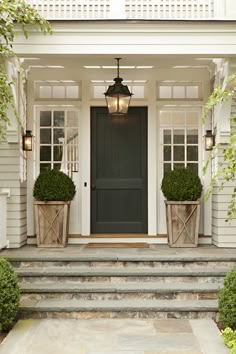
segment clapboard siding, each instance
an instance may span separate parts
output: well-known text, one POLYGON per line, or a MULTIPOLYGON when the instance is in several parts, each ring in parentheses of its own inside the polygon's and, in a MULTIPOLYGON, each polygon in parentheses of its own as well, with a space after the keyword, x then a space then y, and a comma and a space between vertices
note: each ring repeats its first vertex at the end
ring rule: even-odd
POLYGON ((21 158, 22 158, 19 144, 3 143, 0 146, 0 190, 4 189, 8 189, 10 192, 10 196, 7 200, 7 237, 9 241, 10 247, 19 247, 25 243, 26 243, 26 237, 27 233, 26 228, 27 223, 26 216, 26 197, 27 191, 25 182, 21 183, 20 166, 21 158))
MULTIPOLYGON (((231 201, 233 189, 234 189, 236 185, 236 181, 227 182, 221 191, 216 187, 213 189, 212 202, 213 215, 212 220, 212 239, 214 244, 220 247, 236 247, 236 220, 232 220, 231 222, 226 222, 229 202, 231 201)), ((223 163, 223 166, 227 166, 227 162, 228 161, 224 162, 223 155, 223 151, 227 144, 222 144, 217 151, 217 159, 218 163, 223 163)), ((231 115, 233 116, 236 111, 236 106, 234 101, 231 108, 231 115)), ((219 178, 217 182, 219 187, 223 178, 219 178)))

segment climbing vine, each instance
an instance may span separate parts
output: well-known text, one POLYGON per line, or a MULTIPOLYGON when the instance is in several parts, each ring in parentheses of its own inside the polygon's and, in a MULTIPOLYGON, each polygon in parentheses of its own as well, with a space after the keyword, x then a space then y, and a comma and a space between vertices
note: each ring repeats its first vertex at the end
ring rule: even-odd
MULTIPOLYGON (((16 117, 17 117, 12 90, 13 83, 8 79, 6 71, 5 62, 7 59, 14 58, 19 59, 13 49, 13 44, 16 34, 15 30, 18 25, 23 32, 25 37, 28 38, 28 29, 35 28, 44 33, 52 33, 51 25, 39 15, 37 11, 23 0, 1 0, 0 3, 0 141, 4 139, 6 127, 10 122, 8 116, 9 108, 11 107, 15 113, 16 117)), ((20 68, 20 62, 18 59, 19 66, 20 68)))
MULTIPOLYGON (((207 193, 207 198, 212 193, 214 186, 218 186, 219 191, 225 187, 226 183, 231 181, 236 183, 236 119, 236 114, 230 118, 231 122, 231 131, 229 139, 227 145, 223 150, 223 161, 218 164, 217 169, 214 175, 211 180, 207 193)), ((223 88, 219 86, 215 88, 212 94, 210 95, 204 108, 203 120, 205 120, 210 111, 217 105, 220 103, 225 102, 232 98, 234 101, 236 94, 236 75, 231 75, 228 79, 225 87, 223 88)), ((228 204, 227 221, 231 220, 236 217, 236 187, 233 187, 230 203, 228 204)), ((212 151, 211 159, 219 147, 218 144, 212 151)), ((204 173, 206 173, 210 160, 208 160, 204 168, 204 173)))

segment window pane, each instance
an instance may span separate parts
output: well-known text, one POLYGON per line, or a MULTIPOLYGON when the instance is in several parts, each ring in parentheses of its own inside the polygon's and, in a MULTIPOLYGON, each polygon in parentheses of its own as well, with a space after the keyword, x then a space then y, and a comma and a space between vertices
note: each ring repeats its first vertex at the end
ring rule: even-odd
POLYGON ((187 86, 186 89, 186 98, 191 98, 195 99, 199 97, 198 88, 198 86, 187 86))
POLYGON ((187 130, 187 143, 190 144, 198 144, 198 130, 196 129, 189 129, 191 130, 187 130))
POLYGON ((171 146, 164 146, 163 153, 163 157, 164 161, 171 161, 171 146))
POLYGON ((63 86, 53 86, 53 98, 65 98, 65 87, 63 86))
POLYGON ((54 163, 53 166, 54 169, 60 170, 61 168, 61 164, 57 163, 54 163))
POLYGON ((185 131, 183 130, 177 129, 179 130, 175 129, 174 128, 173 134, 174 144, 184 144, 185 140, 185 131))
POLYGON ((183 168, 185 167, 184 163, 175 163, 174 165, 174 169, 183 168))
POLYGON ((178 98, 176 99, 185 98, 185 86, 173 86, 173 98, 178 98))
POLYGON ((57 126, 64 126, 64 112, 62 111, 55 111, 54 114, 54 124, 52 125, 57 126))
POLYGON ((78 135, 78 129, 67 129, 67 142, 69 142, 73 144, 78 143, 77 139, 78 135))
POLYGON ((172 98, 172 87, 168 86, 160 86, 159 89, 159 97, 165 99, 172 98))
POLYGON ((198 175, 198 164, 196 163, 188 163, 187 165, 188 166, 186 167, 190 169, 198 175))
POLYGON ((40 125, 41 127, 46 126, 51 126, 51 112, 49 111, 41 111, 40 114, 40 125))
POLYGON ((41 146, 40 149, 40 161, 50 161, 51 159, 51 147, 49 146, 41 146))
POLYGON ((63 146, 54 146, 53 149, 53 160, 56 161, 60 161, 62 160, 63 146))
POLYGON ((198 147, 196 146, 187 146, 187 160, 190 161, 198 161, 198 147))
POLYGON ((164 163, 164 175, 165 175, 171 171, 171 164, 169 163, 164 163))
POLYGON ((184 151, 184 149, 185 151, 184 146, 174 146, 174 161, 183 161, 185 160, 184 151))
POLYGON ((94 98, 103 98, 104 100, 104 92, 106 91, 106 87, 104 86, 93 86, 93 94, 94 98))
POLYGON ((67 126, 72 127, 77 127, 78 125, 78 117, 77 112, 73 111, 69 111, 68 113, 67 111, 67 126))
POLYGON ((163 141, 164 139, 164 144, 171 144, 171 130, 167 129, 169 130, 164 130, 164 138, 163 141))
POLYGON ((136 96, 133 97, 138 98, 144 98, 145 96, 145 87, 143 86, 132 86, 131 92, 136 96))
POLYGON ((43 144, 51 144, 51 129, 40 129, 40 143, 43 144))
POLYGON ((50 86, 40 86, 39 91, 39 97, 42 98, 51 98, 51 90, 52 90, 50 86))
POLYGON ((45 172, 51 170, 51 164, 49 163, 44 163, 46 164, 40 163, 40 173, 43 172, 45 172))
POLYGON ((53 140, 54 144, 63 144, 64 140, 64 129, 53 129, 53 140))
POLYGON ((75 99, 79 97, 79 87, 77 86, 67 86, 66 89, 66 98, 75 99))

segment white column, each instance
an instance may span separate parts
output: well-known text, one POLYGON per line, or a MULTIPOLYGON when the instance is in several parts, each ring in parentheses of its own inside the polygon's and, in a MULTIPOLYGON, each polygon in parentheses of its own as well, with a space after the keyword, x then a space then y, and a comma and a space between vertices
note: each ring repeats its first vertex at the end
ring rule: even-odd
POLYGON ((80 160, 81 186, 80 190, 82 194, 81 197, 81 211, 80 209, 81 217, 81 235, 90 235, 90 222, 91 218, 90 216, 91 212, 90 191, 91 167, 90 168, 91 155, 90 146, 91 142, 90 129, 90 104, 89 100, 90 86, 90 82, 83 80, 82 83, 82 105, 80 125, 80 134, 79 132, 80 140, 80 145, 81 149, 80 154, 80 160))
POLYGON ((148 86, 148 235, 157 235, 157 170, 158 166, 157 155, 157 122, 156 99, 156 81, 149 81, 148 86))

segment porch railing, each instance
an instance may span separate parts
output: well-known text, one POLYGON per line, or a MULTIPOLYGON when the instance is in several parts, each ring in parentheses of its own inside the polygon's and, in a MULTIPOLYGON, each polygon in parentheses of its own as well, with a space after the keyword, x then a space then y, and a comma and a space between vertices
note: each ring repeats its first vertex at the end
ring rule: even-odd
POLYGON ((25 0, 37 9, 42 16, 49 20, 93 20, 116 19, 150 19, 184 20, 188 19, 191 20, 226 19, 236 12, 236 4, 232 6, 232 0, 230 3, 230 14, 227 16, 227 5, 230 0, 40 0, 25 0))
POLYGON ((61 171, 62 171, 67 174, 72 178, 74 172, 78 172, 78 133, 77 133, 72 136, 71 136, 66 142, 64 138, 59 138, 60 143, 62 144, 62 156, 61 171))

